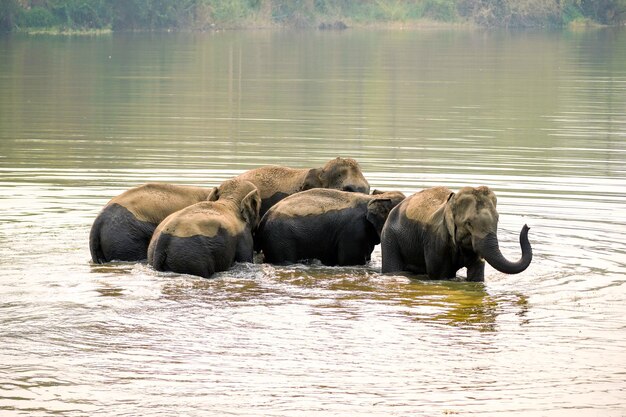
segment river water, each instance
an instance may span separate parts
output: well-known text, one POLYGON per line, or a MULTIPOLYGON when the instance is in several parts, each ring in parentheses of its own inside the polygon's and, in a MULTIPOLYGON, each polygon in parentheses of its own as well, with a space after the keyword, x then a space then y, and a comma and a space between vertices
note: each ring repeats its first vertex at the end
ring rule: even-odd
POLYGON ((0 414, 38 416, 222 416, 473 415, 496 416, 626 416, 626 30, 601 29, 578 32, 389 31, 299 32, 256 31, 191 34, 125 34, 96 37, 0 36, 0 414), (412 193, 430 186, 488 185, 498 196, 500 246, 507 257, 519 257, 518 231, 527 222, 535 260, 523 274, 506 276, 487 266, 485 283, 443 282, 380 274, 380 248, 366 267, 332 268, 314 264, 276 267, 265 264, 240 264, 211 280, 155 271, 142 263, 91 264, 87 241, 91 223, 109 198, 149 180, 211 187, 238 173, 265 164, 316 168, 335 156, 356 157, 372 187, 412 193))

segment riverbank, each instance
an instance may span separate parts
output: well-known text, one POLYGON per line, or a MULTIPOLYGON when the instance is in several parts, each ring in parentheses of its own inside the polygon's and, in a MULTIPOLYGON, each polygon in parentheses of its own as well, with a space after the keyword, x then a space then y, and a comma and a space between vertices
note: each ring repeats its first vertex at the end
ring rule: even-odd
MULTIPOLYGON (((228 31, 233 30, 237 31, 270 30, 305 30, 340 31, 353 29, 358 30, 389 30, 408 31, 457 30, 485 30, 485 28, 470 22, 442 22, 425 19, 415 21, 401 22, 375 22, 364 24, 348 24, 342 21, 330 22, 323 22, 318 27, 304 28, 294 28, 290 26, 278 25, 256 25, 224 27, 215 26, 207 29, 192 30, 188 29, 142 30, 134 30, 129 32, 195 32, 228 31)), ((41 28, 27 28, 18 28, 13 33, 36 36, 40 35, 59 36, 109 36, 113 34, 127 31, 115 31, 111 28, 91 29, 87 28, 77 29, 61 27, 41 28)), ((577 20, 562 28, 563 30, 581 31, 605 28, 608 26, 589 20, 577 20)))
POLYGON ((40 28, 36 27, 32 28, 27 27, 18 29, 14 32, 29 35, 43 35, 76 36, 94 36, 111 35, 114 31, 110 28, 103 28, 99 29, 87 28, 76 28, 78 29, 61 27, 40 28))
MULTIPOLYGON (((224 26, 212 26, 208 28, 198 29, 169 29, 159 30, 156 32, 207 32, 211 31, 248 30, 309 30, 332 31, 340 31, 352 29, 391 30, 438 30, 461 29, 480 29, 480 27, 470 22, 442 22, 426 19, 403 22, 375 22, 363 24, 347 23, 343 21, 322 22, 316 27, 295 28, 290 26, 271 24, 224 26)), ((125 31, 115 31, 110 28, 93 29, 87 28, 79 29, 60 27, 42 28, 36 27, 25 27, 13 31, 16 33, 31 35, 88 36, 102 36, 125 31)), ((149 32, 152 30, 134 30, 130 32, 149 32)))

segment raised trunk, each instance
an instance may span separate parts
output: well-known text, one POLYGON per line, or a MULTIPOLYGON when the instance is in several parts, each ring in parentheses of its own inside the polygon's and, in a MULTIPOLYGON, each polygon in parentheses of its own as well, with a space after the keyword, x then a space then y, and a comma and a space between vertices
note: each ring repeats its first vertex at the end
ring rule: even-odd
POLYGON ((517 262, 512 262, 506 259, 502 254, 499 248, 498 240, 496 234, 492 233, 488 234, 485 238, 477 242, 474 249, 493 267, 498 271, 509 274, 516 274, 525 270, 531 262, 532 258, 532 249, 528 237, 528 233, 529 227, 525 224, 520 233, 520 243, 522 251, 522 256, 517 262))

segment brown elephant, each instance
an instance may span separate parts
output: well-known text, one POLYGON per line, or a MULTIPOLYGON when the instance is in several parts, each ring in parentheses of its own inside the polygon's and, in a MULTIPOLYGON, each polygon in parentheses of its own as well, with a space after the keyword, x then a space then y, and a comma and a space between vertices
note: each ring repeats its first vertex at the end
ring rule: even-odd
MULTIPOLYGON (((147 259, 147 248, 156 226, 169 215, 187 206, 206 200, 213 189, 157 183, 150 183, 133 188, 112 199, 99 214, 92 225, 89 241, 90 250, 93 262, 102 264, 113 260, 128 261, 139 261, 147 259)), ((312 188, 334 188, 349 191, 369 192, 369 184, 363 175, 356 161, 352 159, 335 158, 326 163, 324 167, 312 169, 296 169, 278 166, 265 166, 245 172, 236 178, 252 182, 259 190, 262 201, 260 216, 264 214, 268 208, 283 198, 296 192, 312 188)))
POLYGON ((90 232, 89 243, 92 260, 96 263, 105 263, 113 260, 128 261, 139 261, 147 259, 148 244, 157 225, 169 215, 185 207, 207 199, 214 189, 158 183, 149 183, 131 189, 110 200, 96 218, 90 232))
POLYGON ((329 161, 322 168, 304 169, 298 169, 280 166, 265 166, 248 171, 235 178, 251 181, 259 190, 262 202, 260 213, 261 217, 266 213, 269 208, 284 198, 297 192, 315 188, 329 188, 352 192, 359 192, 367 194, 370 192, 370 187, 358 164, 354 159, 338 157, 329 161))
POLYGON ((375 246, 380 243, 380 234, 390 210, 406 197, 401 192, 377 192, 373 195, 354 193, 331 189, 312 189, 289 196, 272 207, 263 217, 256 233, 257 248, 263 251, 265 262, 281 264, 293 263, 303 260, 317 259, 327 266, 362 265, 368 261, 375 246))
POLYGON ((488 187, 482 186, 477 188, 465 187, 455 193, 444 187, 436 187, 424 190, 409 197, 392 210, 383 229, 381 238, 382 254, 382 273, 406 271, 418 274, 427 274, 430 279, 450 279, 455 277, 458 270, 463 267, 467 267, 467 279, 471 281, 484 281, 484 260, 501 273, 514 274, 524 271, 532 261, 532 250, 528 237, 528 226, 524 225, 520 234, 522 257, 516 262, 508 261, 500 251, 497 236, 498 214, 496 210, 496 196, 488 187))
POLYGON ((148 263, 159 271, 170 271, 195 275, 207 278, 218 272, 227 270, 236 262, 253 262, 253 243, 252 232, 259 220, 260 199, 258 191, 254 185, 248 181, 234 179, 223 182, 207 200, 184 208, 168 216, 155 230, 148 249, 148 263))

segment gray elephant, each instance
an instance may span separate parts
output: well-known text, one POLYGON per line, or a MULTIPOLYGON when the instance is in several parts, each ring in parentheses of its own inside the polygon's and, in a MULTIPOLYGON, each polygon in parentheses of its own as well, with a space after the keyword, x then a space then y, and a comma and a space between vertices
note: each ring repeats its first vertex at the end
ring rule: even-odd
POLYGON ((253 262, 253 243, 252 232, 259 220, 260 197, 257 188, 248 181, 234 179, 223 182, 208 200, 187 207, 170 215, 156 228, 148 249, 148 263, 159 271, 170 271, 200 276, 207 278, 218 272, 227 270, 236 262, 253 262))
POLYGON ((330 189, 313 189, 295 194, 284 199, 271 208, 262 219, 256 233, 257 249, 261 249, 264 255, 265 262, 280 264, 292 263, 309 259, 319 259, 324 265, 362 265, 368 261, 376 244, 380 243, 380 234, 386 219, 391 209, 406 197, 400 192, 377 193, 373 195, 354 193, 330 189))
POLYGON ((484 260, 497 270, 509 274, 520 273, 528 267, 532 259, 532 249, 528 239, 528 225, 523 226, 520 236, 522 255, 518 261, 514 262, 507 260, 500 251, 497 236, 498 214, 496 210, 496 196, 488 187, 482 186, 477 188, 465 187, 455 193, 444 187, 436 187, 424 190, 409 197, 392 210, 383 229, 381 239, 383 273, 406 271, 418 274, 427 274, 430 279, 450 279, 455 277, 458 270, 463 267, 467 267, 467 280, 472 281, 484 281, 484 260))
POLYGON ((169 215, 185 207, 207 199, 212 192, 212 188, 206 188, 156 183, 149 183, 131 189, 110 200, 96 218, 90 231, 89 244, 92 260, 96 263, 105 263, 113 260, 128 261, 139 261, 147 259, 148 244, 157 225, 169 215))
POLYGON ((315 188, 327 188, 353 192, 370 193, 370 185, 363 175, 358 163, 353 159, 339 157, 328 161, 322 168, 304 169, 297 169, 280 166, 266 166, 251 170, 241 174, 237 178, 250 181, 259 189, 262 201, 260 213, 261 217, 266 213, 269 208, 284 198, 297 192, 315 188))

